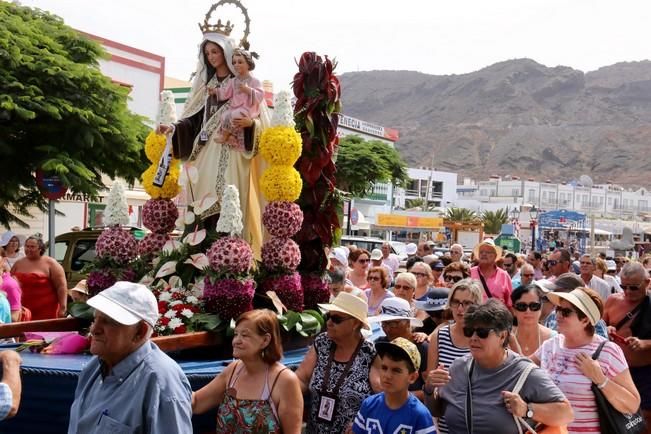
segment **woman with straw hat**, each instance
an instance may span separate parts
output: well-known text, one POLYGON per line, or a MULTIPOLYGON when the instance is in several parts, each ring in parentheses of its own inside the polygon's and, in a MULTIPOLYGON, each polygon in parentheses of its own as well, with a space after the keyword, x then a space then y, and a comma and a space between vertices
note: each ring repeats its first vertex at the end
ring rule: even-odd
POLYGON ((367 305, 363 300, 345 292, 340 292, 331 304, 320 304, 319 307, 326 311, 326 332, 318 335, 296 373, 301 383, 302 392, 310 391, 311 399, 306 432, 322 434, 327 433, 338 434, 344 432, 350 428, 363 400, 379 389, 379 364, 374 346, 371 342, 364 339, 361 329, 370 329, 367 317, 367 305))
POLYGON ((558 335, 544 342, 531 359, 549 372, 553 380, 565 395, 574 409, 574 421, 568 425, 568 433, 601 433, 595 398, 591 388, 593 383, 601 390, 608 401, 615 409, 623 413, 632 413, 638 410, 640 403, 640 396, 632 380, 626 360, 620 347, 595 334, 595 326, 604 311, 600 296, 593 290, 583 287, 579 287, 568 293, 552 292, 547 294, 548 300, 556 306, 558 335), (597 360, 593 360, 592 355, 601 347, 597 360))

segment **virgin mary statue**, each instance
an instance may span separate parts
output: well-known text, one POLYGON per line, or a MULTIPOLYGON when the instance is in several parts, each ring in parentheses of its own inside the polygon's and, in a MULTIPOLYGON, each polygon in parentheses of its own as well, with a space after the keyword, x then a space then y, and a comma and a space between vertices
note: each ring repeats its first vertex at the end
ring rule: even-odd
POLYGON ((244 226, 242 237, 249 242, 258 258, 262 242, 261 210, 264 206, 262 196, 259 191, 259 181, 262 171, 262 159, 257 154, 259 139, 262 131, 269 126, 269 117, 265 102, 261 104, 259 118, 242 117, 234 120, 234 126, 244 128, 245 147, 243 151, 220 142, 218 132, 223 111, 228 109, 229 102, 217 100, 215 89, 227 85, 234 77, 232 54, 237 45, 230 37, 230 26, 218 25, 201 26, 205 33, 198 52, 198 62, 191 89, 180 120, 172 126, 161 128, 163 132, 172 132, 174 156, 195 167, 199 177, 189 177, 185 187, 187 204, 215 196, 216 202, 199 215, 207 227, 214 228, 220 211, 223 191, 226 185, 235 185, 239 192, 244 226))

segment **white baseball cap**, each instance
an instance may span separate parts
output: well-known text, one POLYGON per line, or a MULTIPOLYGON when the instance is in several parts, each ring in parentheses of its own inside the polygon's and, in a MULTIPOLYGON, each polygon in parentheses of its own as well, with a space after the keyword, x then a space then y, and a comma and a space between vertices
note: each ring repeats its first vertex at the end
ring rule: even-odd
POLYGON ((372 260, 381 260, 383 257, 382 251, 379 249, 373 249, 371 253, 370 258, 372 260))
POLYGON ((133 325, 143 320, 153 327, 154 327, 159 318, 158 305, 156 298, 152 292, 146 286, 137 283, 122 281, 118 281, 112 286, 104 290, 87 301, 87 304, 103 313, 119 323, 125 325, 133 325))

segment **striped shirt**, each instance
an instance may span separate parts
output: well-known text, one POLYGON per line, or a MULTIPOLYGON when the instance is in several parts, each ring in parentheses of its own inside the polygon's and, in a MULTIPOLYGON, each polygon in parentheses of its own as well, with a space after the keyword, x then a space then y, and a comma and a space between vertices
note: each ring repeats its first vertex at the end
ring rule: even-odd
MULTIPOLYGON (((552 379, 565 395, 569 401, 574 411, 574 421, 568 425, 568 434, 589 433, 601 433, 595 398, 591 388, 591 380, 582 373, 576 361, 576 356, 581 352, 592 355, 604 338, 595 335, 593 339, 589 344, 576 348, 567 348, 564 344, 564 336, 560 334, 545 341, 537 351, 535 355, 540 361, 540 366, 548 371, 552 379)), ((619 346, 611 342, 607 342, 603 348, 598 360, 602 370, 607 378, 611 379, 628 368, 623 352, 619 346)))
MULTIPOLYGON (((458 358, 470 353, 469 348, 460 348, 454 345, 451 338, 450 329, 451 323, 440 328, 438 332, 438 340, 437 344, 438 356, 438 362, 444 366, 448 370, 453 362, 458 358)), ((438 433, 447 434, 449 431, 444 417, 440 417, 438 420, 438 433)))
POLYGON ((13 397, 12 392, 8 385, 4 383, 0 383, 0 420, 4 420, 9 414, 11 410, 13 397))

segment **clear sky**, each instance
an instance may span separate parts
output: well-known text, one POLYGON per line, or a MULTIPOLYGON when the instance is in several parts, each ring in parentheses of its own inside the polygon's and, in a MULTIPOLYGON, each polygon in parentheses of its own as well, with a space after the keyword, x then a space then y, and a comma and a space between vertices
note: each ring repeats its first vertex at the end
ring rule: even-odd
MULTIPOLYGON (((261 55, 254 76, 274 81, 275 90, 288 88, 296 69, 295 60, 306 50, 338 59, 337 72, 373 70, 413 70, 431 74, 458 74, 470 72, 503 60, 528 57, 548 66, 565 65, 588 72, 617 62, 651 59, 651 0, 410 0, 326 0, 243 0, 251 18, 251 49, 261 55)), ((194 69, 201 34, 197 26, 213 2, 205 0, 21 0, 22 5, 39 7, 61 16, 66 23, 78 29, 166 57, 166 75, 186 80, 194 69)), ((225 14, 236 12, 231 7, 225 14)))

